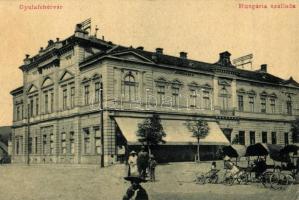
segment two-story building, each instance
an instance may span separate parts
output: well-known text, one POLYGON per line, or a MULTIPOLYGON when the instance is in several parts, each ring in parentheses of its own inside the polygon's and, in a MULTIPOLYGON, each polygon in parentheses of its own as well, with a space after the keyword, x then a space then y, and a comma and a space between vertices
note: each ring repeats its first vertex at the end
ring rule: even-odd
POLYGON ((197 118, 207 120, 210 128, 208 136, 201 140, 201 150, 208 154, 215 151, 214 145, 226 145, 233 141, 245 145, 253 144, 259 142, 284 145, 292 142, 290 129, 292 121, 299 115, 299 84, 291 78, 287 80, 282 79, 267 73, 267 65, 261 65, 260 70, 252 71, 237 68, 231 64, 229 52, 220 53, 219 60, 214 63, 207 63, 188 59, 186 52, 182 52, 176 57, 163 54, 163 48, 157 48, 155 52, 146 51, 141 47, 135 48, 122 46, 91 36, 77 24, 75 34, 64 40, 49 41, 46 48, 41 48, 35 56, 26 55, 24 63, 20 68, 23 73, 23 85, 12 91, 14 107, 13 109, 12 162, 17 163, 102 163, 109 164, 121 159, 127 151, 127 145, 139 145, 136 135, 138 124, 155 113, 159 114, 166 136, 166 144, 156 150, 164 153, 168 160, 192 160, 195 152, 194 145, 196 141, 186 127, 186 120, 197 118))

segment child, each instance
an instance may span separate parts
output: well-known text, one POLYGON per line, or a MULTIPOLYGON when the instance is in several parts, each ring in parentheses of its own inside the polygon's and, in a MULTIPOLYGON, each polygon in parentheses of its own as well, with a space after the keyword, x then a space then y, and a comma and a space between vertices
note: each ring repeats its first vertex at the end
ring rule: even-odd
POLYGON ((150 178, 151 181, 155 181, 155 168, 157 164, 157 162, 155 160, 153 155, 151 153, 149 160, 149 164, 150 178))
POLYGON ((217 174, 218 170, 216 168, 216 163, 214 160, 211 165, 210 176, 211 177, 213 177, 217 174))

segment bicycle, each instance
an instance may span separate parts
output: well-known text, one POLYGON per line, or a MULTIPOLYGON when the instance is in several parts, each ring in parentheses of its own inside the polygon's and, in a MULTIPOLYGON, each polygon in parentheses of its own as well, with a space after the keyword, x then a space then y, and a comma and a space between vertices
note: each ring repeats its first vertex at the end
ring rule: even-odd
POLYGON ((218 172, 221 170, 216 170, 214 171, 210 170, 209 172, 202 174, 201 174, 197 176, 195 182, 196 180, 196 184, 205 184, 206 182, 208 183, 217 184, 218 182, 218 172))

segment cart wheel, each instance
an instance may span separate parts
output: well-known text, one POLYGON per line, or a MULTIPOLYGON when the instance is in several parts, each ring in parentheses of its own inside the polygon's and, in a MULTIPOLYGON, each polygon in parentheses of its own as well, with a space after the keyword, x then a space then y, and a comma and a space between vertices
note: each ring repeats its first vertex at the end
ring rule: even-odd
POLYGON ((245 186, 248 182, 248 176, 247 172, 243 172, 237 179, 238 183, 241 184, 245 184, 245 186))
POLYGON ((274 190, 281 189, 281 185, 282 179, 283 177, 280 176, 282 175, 278 173, 274 173, 270 176, 270 180, 271 188, 276 189, 274 190))
POLYGON ((228 177, 227 176, 224 180, 224 184, 226 185, 230 185, 229 186, 233 185, 235 179, 231 176, 228 177))
POLYGON ((286 177, 287 181, 287 185, 293 185, 295 181, 295 179, 293 178, 294 177, 289 174, 287 174, 286 177))
POLYGON ((205 184, 206 180, 206 177, 203 175, 199 175, 201 176, 197 177, 196 183, 199 184, 205 184))

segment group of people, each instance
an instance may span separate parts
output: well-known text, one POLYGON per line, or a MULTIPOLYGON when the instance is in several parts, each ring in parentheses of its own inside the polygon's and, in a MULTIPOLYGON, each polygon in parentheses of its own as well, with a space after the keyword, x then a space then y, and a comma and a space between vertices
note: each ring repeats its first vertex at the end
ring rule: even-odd
POLYGON ((146 178, 149 173, 150 179, 151 181, 155 181, 155 170, 157 163, 153 155, 151 153, 150 155, 146 152, 144 147, 142 147, 140 152, 137 154, 134 150, 130 152, 130 154, 128 160, 128 177, 129 175, 138 173, 139 177, 143 179, 147 179, 146 178))
POLYGON ((150 155, 146 152, 144 147, 142 145, 141 151, 137 154, 134 150, 130 152, 130 154, 128 160, 128 171, 127 175, 124 179, 131 182, 131 185, 127 190, 124 196, 123 195, 123 200, 128 200, 132 199, 139 200, 148 200, 148 196, 146 191, 140 184, 140 183, 148 181, 146 179, 148 173, 149 173, 151 181, 155 181, 155 168, 157 164, 153 155, 151 153, 150 155))

